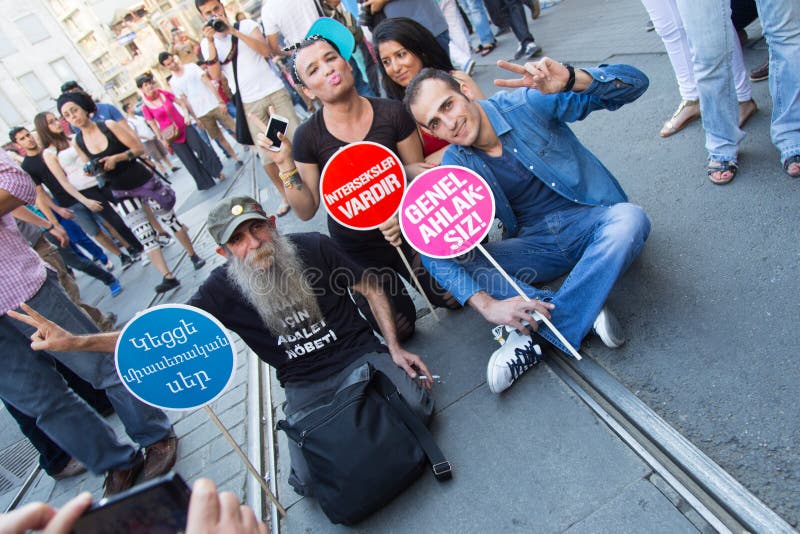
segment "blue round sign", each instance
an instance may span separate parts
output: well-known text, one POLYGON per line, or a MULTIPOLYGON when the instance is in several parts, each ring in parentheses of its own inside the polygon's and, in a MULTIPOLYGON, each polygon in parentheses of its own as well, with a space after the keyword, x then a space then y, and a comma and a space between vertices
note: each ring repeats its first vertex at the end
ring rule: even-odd
POLYGON ((164 409, 185 410, 200 407, 211 402, 223 393, 235 373, 236 352, 230 334, 216 318, 203 310, 183 304, 166 304, 151 308, 139 314, 125 326, 118 339, 115 354, 117 372, 124 386, 135 396, 147 404, 164 409))

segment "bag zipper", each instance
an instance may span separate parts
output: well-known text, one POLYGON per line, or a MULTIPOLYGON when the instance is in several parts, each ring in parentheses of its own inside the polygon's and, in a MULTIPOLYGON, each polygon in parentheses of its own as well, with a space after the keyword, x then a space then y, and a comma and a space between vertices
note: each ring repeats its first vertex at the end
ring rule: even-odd
POLYGON ((297 443, 298 447, 302 448, 306 437, 312 432, 325 424, 342 411, 353 404, 366 398, 366 394, 362 393, 341 406, 335 411, 329 414, 323 419, 314 425, 300 432, 300 438, 297 443))

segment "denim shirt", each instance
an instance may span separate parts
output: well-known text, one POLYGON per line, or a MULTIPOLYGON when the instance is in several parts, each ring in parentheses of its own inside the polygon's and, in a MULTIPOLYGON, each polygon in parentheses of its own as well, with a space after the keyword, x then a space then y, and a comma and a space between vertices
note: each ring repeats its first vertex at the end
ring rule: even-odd
MULTIPOLYGON (((607 206, 628 200, 625 192, 609 170, 578 139, 566 123, 583 119, 593 111, 603 109, 614 110, 642 95, 650 84, 646 75, 632 66, 619 64, 583 69, 594 78, 589 87, 580 93, 570 92, 545 95, 536 90, 523 88, 510 92, 501 92, 484 101, 479 101, 504 149, 512 151, 517 159, 556 193, 576 203, 591 206, 607 206)), ((515 237, 520 229, 510 204, 492 171, 472 147, 451 145, 443 156, 442 165, 460 165, 474 170, 485 179, 493 191, 496 207, 496 217, 502 222, 504 238, 515 237)), ((423 264, 462 305, 473 295, 483 289, 460 265, 458 259, 436 259, 423 256, 423 264)), ((522 180, 531 179, 531 175, 516 177, 522 180)))

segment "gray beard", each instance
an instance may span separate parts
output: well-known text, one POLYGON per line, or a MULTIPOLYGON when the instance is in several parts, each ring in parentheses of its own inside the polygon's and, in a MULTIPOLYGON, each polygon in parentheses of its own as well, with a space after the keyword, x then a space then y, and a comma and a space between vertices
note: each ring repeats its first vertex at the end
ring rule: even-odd
POLYGON ((257 249, 250 251, 244 259, 229 255, 228 278, 240 291, 255 309, 266 326, 275 336, 288 335, 297 330, 297 323, 286 318, 301 316, 309 316, 304 322, 311 324, 321 321, 323 317, 311 286, 304 275, 305 267, 298 255, 294 243, 274 232, 271 243, 264 243, 257 249))

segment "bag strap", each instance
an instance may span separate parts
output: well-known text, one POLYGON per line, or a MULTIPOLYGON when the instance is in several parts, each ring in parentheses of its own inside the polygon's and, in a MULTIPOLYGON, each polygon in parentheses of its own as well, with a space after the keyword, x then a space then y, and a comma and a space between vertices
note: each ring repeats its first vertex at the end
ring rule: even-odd
POLYGON ((452 478, 452 466, 446 458, 428 429, 411 410, 394 385, 386 375, 378 370, 373 370, 380 393, 386 398, 390 405, 400 417, 418 441, 432 466, 433 473, 437 481, 442 482, 452 478))
POLYGON ((143 157, 137 156, 136 160, 145 166, 150 170, 159 178, 168 184, 172 185, 172 182, 168 180, 166 176, 161 173, 152 163, 143 157))
MULTIPOLYGON (((236 87, 236 93, 239 93, 240 89, 238 78, 238 37, 232 34, 231 35, 231 40, 232 38, 231 47, 232 59, 231 59, 233 71, 234 79, 236 87)), ((233 26, 238 30, 239 24, 237 21, 233 26)))

